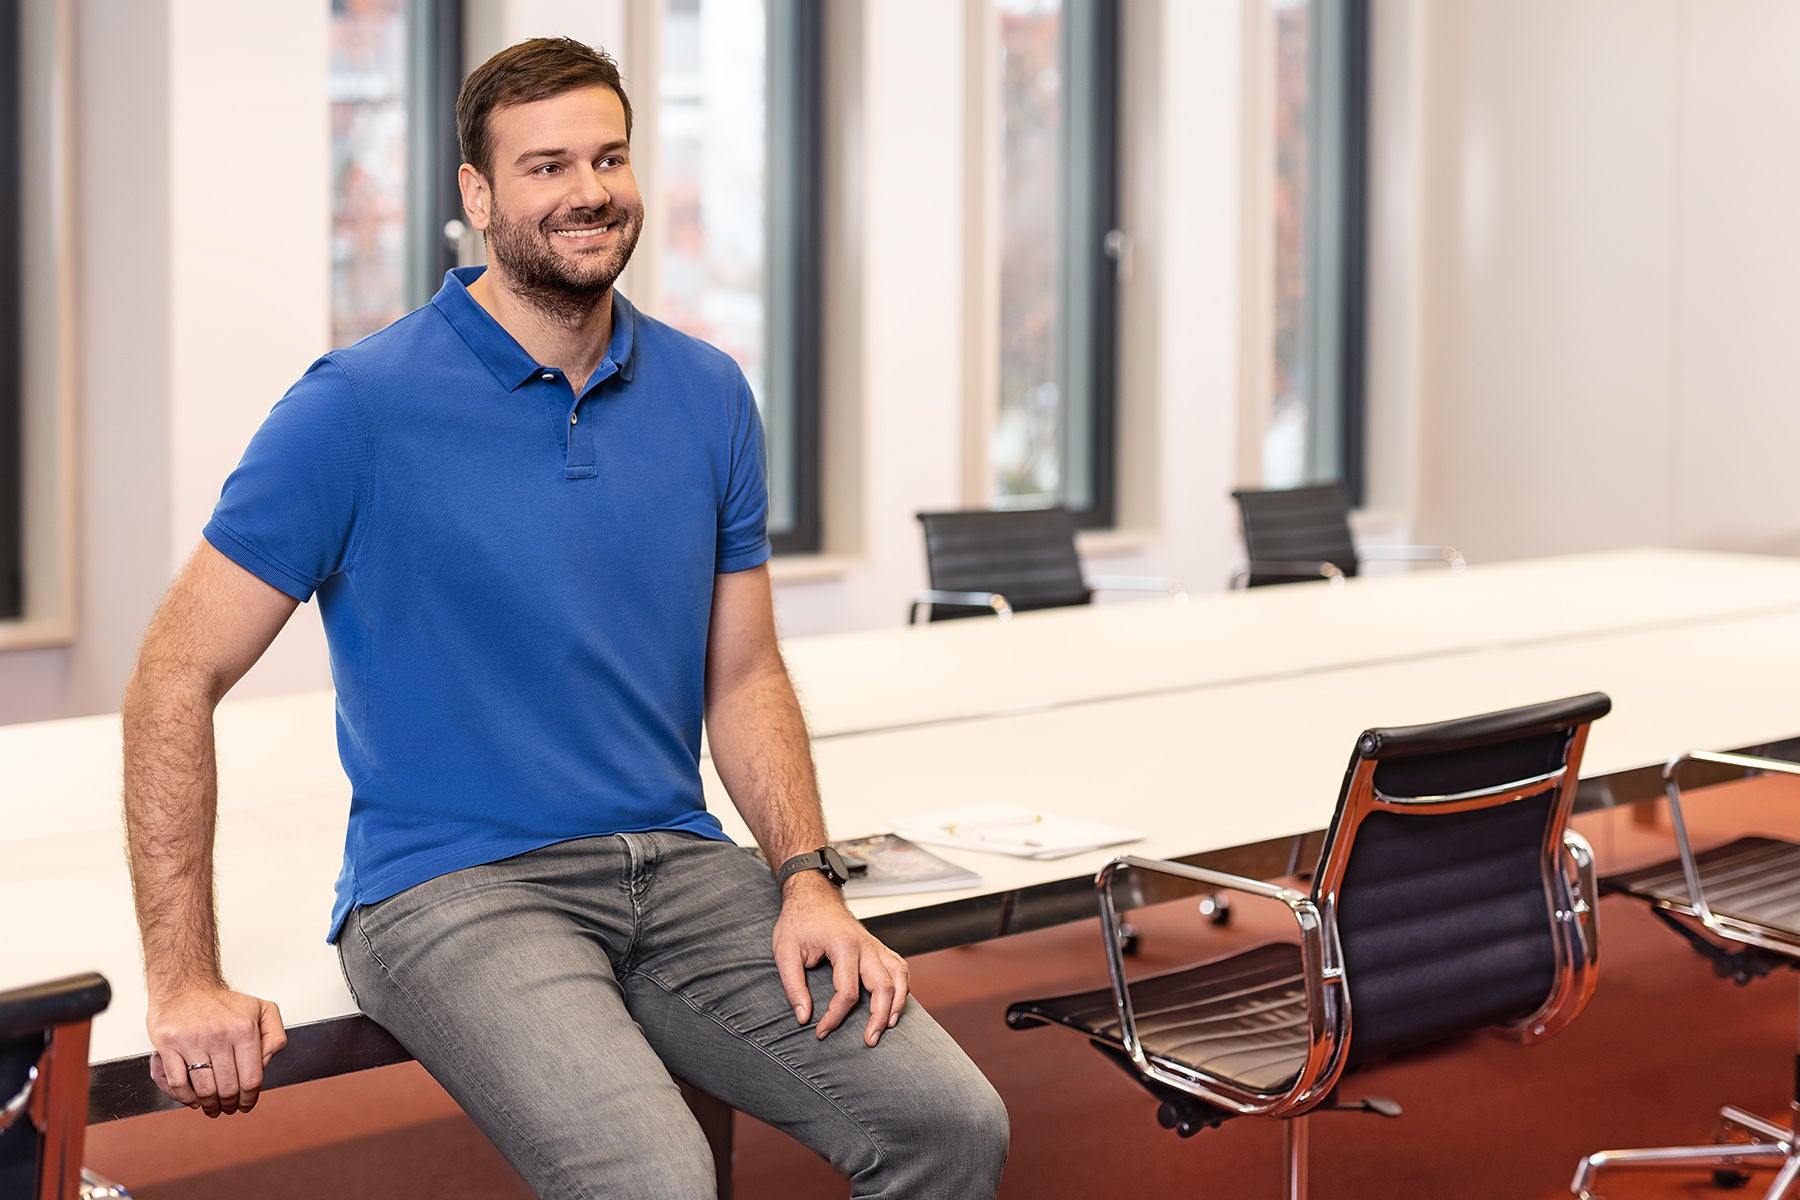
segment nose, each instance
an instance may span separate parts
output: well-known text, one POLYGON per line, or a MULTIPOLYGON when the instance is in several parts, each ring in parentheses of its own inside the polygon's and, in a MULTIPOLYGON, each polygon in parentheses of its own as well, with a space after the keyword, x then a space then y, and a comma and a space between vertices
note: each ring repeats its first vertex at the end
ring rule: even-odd
POLYGON ((590 164, 583 163, 566 176, 570 181, 570 190, 568 200, 570 207, 599 209, 609 201, 610 195, 599 172, 590 164))

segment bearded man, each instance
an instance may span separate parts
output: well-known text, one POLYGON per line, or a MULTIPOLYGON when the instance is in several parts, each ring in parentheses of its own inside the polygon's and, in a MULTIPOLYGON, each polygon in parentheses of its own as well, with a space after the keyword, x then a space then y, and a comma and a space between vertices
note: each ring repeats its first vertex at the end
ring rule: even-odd
POLYGON ((341 757, 353 791, 344 860, 329 930, 357 1003, 433 1073, 541 1196, 691 1199, 715 1194, 712 1156, 673 1076, 792 1133, 851 1178, 855 1197, 992 1197, 1006 1151, 1006 1115, 991 1086, 908 994, 907 966, 849 914, 826 836, 806 735, 772 625, 761 421, 742 372, 722 353, 639 312, 613 287, 644 226, 630 155, 631 109, 611 57, 567 39, 536 39, 505 50, 468 76, 457 104, 463 206, 487 239, 488 267, 452 270, 432 302, 369 338, 317 360, 257 432, 148 633, 125 703, 127 833, 149 988, 153 1076, 174 1099, 212 1115, 249 1111, 285 1035, 275 1004, 231 990, 221 969, 212 883, 214 706, 263 652, 298 604, 317 594, 330 648, 341 757), (773 871, 730 842, 705 806, 698 765, 704 724, 716 769, 773 871))

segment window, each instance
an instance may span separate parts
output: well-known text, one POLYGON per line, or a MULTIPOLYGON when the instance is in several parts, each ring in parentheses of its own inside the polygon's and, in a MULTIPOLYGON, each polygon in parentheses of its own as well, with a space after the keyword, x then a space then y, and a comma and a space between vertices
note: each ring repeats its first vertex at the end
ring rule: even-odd
POLYGON ((1367 116, 1367 0, 1269 0, 1273 26, 1273 375, 1262 445, 1262 476, 1265 487, 1342 483, 1359 503, 1363 492, 1363 372, 1365 289, 1367 116))
POLYGON ((1114 0, 991 0, 996 79, 989 96, 998 124, 991 237, 997 251, 997 407, 987 446, 992 505, 1030 508, 1061 502, 1086 526, 1110 526, 1114 519, 1114 366, 1116 295, 1115 258, 1123 242, 1116 226, 1117 14, 1114 0))
POLYGON ((332 344, 339 347, 368 335, 429 300, 456 256, 448 225, 462 215, 455 175, 460 159, 454 133, 454 103, 461 76, 461 3, 445 0, 332 0, 330 87, 332 135, 332 344))
MULTIPOLYGON (((24 488, 23 417, 24 372, 21 298, 24 291, 22 221, 9 222, 11 243, 0 252, 0 619, 16 619, 24 616, 24 488)), ((8 213, 19 214, 25 207, 22 173, 22 106, 23 100, 21 15, 17 0, 0 0, 0 99, 0 202, 8 213)))
POLYGON ((744 369, 764 420, 769 466, 771 539, 778 553, 811 552, 820 548, 818 468, 818 322, 821 261, 818 222, 823 7, 803 0, 663 0, 657 73, 656 185, 663 208, 659 242, 661 291, 658 316, 728 352, 744 369))

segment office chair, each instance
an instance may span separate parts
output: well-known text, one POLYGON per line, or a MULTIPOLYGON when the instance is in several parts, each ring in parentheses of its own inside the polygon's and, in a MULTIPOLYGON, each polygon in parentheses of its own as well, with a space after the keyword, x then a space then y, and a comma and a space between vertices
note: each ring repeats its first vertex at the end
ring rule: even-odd
POLYGON ((1358 549, 1351 534, 1349 497, 1342 487, 1327 485, 1283 490, 1239 489, 1231 492, 1239 507, 1248 563, 1230 578, 1233 589, 1323 579, 1336 583, 1358 574, 1363 561, 1376 559, 1439 562, 1459 571, 1466 565, 1462 555, 1451 546, 1371 546, 1358 549))
POLYGON ((1086 992, 1014 1003, 1005 1018, 1014 1029, 1050 1024, 1080 1034, 1158 1099, 1157 1121, 1185 1137, 1238 1115, 1283 1118, 1287 1200, 1307 1195, 1307 1114, 1316 1109, 1347 1109, 1397 1117, 1399 1107, 1379 1097, 1342 1105, 1333 1099, 1343 1074, 1359 1065, 1480 1028, 1499 1026, 1528 1043, 1564 1028, 1584 1008, 1598 980, 1592 851, 1567 825, 1588 727, 1611 708, 1606 695, 1592 694, 1424 726, 1368 729, 1357 741, 1308 895, 1281 885, 1163 860, 1117 857, 1097 875, 1098 904, 1111 985, 1086 992), (1116 941, 1115 879, 1126 870, 1150 872, 1280 902, 1296 921, 1298 941, 1266 943, 1162 975, 1128 981, 1116 941))
POLYGON ((91 973, 0 993, 0 1196, 25 1200, 130 1200, 124 1189, 80 1167, 88 1115, 88 1044, 91 1019, 110 1004, 110 984, 100 975, 91 973))
POLYGON ((909 606, 908 624, 917 623, 922 609, 928 622, 992 614, 1008 620, 1014 612, 1088 604, 1095 590, 1154 590, 1185 598, 1181 585, 1167 579, 1113 576, 1085 578, 1076 548, 1074 518, 1065 508, 923 512, 916 514, 923 527, 930 589, 916 593, 909 606))
MULTIPOLYGON (((1745 836, 1705 851, 1695 852, 1681 810, 1680 770, 1691 762, 1800 776, 1800 764, 1739 754, 1694 752, 1672 759, 1662 771, 1678 856, 1657 864, 1603 879, 1602 889, 1636 898, 1712 963, 1716 974, 1742 985, 1777 968, 1800 966, 1800 843, 1762 836, 1745 836)), ((1584 1200, 1601 1200, 1593 1188, 1600 1169, 1615 1167, 1712 1167, 1715 1183, 1728 1188, 1749 1182, 1741 1167, 1765 1164, 1779 1168, 1765 1200, 1790 1196, 1800 1180, 1800 1144, 1796 1144, 1796 1118, 1800 1118, 1799 1078, 1787 1128, 1728 1104, 1720 1110, 1719 1141, 1713 1144, 1595 1152, 1581 1161, 1570 1190, 1584 1200), (1727 1140, 1747 1135, 1747 1144, 1727 1140)))

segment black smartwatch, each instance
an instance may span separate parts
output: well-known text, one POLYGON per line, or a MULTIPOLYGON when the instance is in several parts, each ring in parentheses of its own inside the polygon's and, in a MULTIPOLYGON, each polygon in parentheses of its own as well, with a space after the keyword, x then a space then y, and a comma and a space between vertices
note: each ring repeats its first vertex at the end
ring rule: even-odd
POLYGON ((778 872, 778 884, 783 884, 794 875, 803 871, 816 870, 822 874, 834 885, 841 887, 846 883, 850 875, 849 867, 840 853, 828 844, 815 851, 794 856, 782 864, 778 872))

